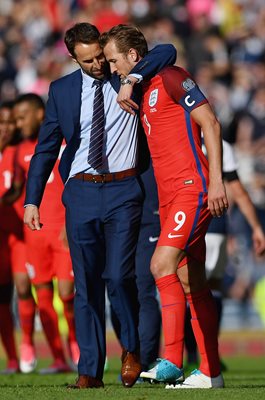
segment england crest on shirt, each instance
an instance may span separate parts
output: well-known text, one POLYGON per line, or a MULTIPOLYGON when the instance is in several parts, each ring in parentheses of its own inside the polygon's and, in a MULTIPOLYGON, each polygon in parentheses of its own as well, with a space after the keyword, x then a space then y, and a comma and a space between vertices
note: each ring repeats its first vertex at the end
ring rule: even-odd
POLYGON ((154 89, 150 94, 149 101, 149 106, 152 107, 157 103, 158 97, 158 89, 154 89))

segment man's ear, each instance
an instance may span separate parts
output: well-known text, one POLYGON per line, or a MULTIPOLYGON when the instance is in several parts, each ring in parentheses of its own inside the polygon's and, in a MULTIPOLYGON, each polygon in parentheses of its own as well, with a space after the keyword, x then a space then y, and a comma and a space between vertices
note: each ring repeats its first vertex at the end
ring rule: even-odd
POLYGON ((36 113, 38 121, 42 122, 44 118, 45 114, 45 110, 42 108, 38 108, 36 111, 36 113))
POLYGON ((129 58, 134 62, 136 62, 140 61, 140 59, 139 54, 137 50, 133 48, 131 48, 128 53, 129 58))

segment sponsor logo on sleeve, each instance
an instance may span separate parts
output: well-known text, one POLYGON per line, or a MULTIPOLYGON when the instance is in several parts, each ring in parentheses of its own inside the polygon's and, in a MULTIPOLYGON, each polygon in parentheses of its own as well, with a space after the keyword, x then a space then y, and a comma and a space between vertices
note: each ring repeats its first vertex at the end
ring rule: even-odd
POLYGON ((190 78, 187 78, 186 80, 182 82, 182 86, 185 91, 189 91, 193 89, 196 85, 194 81, 190 78))

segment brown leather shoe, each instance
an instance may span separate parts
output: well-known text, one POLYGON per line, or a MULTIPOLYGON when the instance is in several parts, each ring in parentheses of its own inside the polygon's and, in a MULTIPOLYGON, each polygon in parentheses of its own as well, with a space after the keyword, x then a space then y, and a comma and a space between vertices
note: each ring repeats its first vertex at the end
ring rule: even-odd
POLYGON ((78 389, 97 388, 104 387, 104 384, 102 380, 86 375, 79 375, 75 384, 69 384, 67 387, 67 389, 78 389))
POLYGON ((141 371, 141 367, 139 355, 136 353, 132 352, 128 352, 128 351, 124 349, 122 353, 121 361, 122 361, 121 373, 121 377, 123 385, 128 388, 133 386, 137 380, 139 376, 141 371))

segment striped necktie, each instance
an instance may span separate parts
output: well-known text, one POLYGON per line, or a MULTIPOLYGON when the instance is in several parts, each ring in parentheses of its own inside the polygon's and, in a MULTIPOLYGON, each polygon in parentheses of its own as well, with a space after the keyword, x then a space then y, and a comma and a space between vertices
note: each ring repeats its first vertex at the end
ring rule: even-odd
POLYGON ((102 89, 103 81, 98 80, 94 80, 92 87, 96 86, 93 105, 93 112, 91 129, 88 156, 88 162, 95 170, 99 169, 102 165, 102 155, 104 135, 104 101, 102 89))

